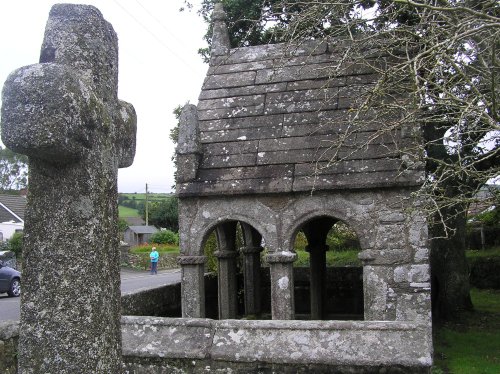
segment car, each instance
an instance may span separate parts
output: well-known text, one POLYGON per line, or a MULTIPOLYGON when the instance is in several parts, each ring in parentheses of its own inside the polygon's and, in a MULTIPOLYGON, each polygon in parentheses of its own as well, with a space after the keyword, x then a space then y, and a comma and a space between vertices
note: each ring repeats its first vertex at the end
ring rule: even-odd
POLYGON ((0 293, 7 293, 11 297, 16 297, 20 296, 21 292, 21 273, 18 271, 10 267, 5 265, 3 261, 0 261, 0 293))

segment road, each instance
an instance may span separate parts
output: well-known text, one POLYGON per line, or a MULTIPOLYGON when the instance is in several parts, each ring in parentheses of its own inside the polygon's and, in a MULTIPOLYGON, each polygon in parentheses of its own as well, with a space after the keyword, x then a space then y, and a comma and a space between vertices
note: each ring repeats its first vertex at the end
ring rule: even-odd
MULTIPOLYGON (((151 275, 146 271, 138 271, 127 269, 122 269, 121 274, 121 294, 133 292, 143 289, 157 287, 163 285, 175 283, 180 281, 180 269, 168 270, 160 270, 157 275, 151 275)), ((9 320, 19 320, 20 316, 20 297, 14 298, 7 297, 7 294, 0 294, 0 321, 9 320)))

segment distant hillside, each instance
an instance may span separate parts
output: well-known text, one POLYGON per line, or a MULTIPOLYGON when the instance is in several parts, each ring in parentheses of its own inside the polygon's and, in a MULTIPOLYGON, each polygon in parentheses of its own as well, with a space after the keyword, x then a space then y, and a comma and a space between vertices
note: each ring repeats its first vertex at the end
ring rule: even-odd
MULTIPOLYGON (((130 217, 140 217, 145 207, 146 195, 145 193, 119 193, 118 196, 119 218, 130 217)), ((158 193, 148 193, 148 202, 156 202, 164 200, 174 196, 174 194, 158 193)))

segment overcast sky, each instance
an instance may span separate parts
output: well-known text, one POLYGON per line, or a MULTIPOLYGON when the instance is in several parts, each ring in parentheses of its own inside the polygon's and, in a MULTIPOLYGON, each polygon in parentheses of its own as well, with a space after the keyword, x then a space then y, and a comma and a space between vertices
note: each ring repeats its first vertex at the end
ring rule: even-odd
MULTIPOLYGON (((91 0, 81 1, 60 1, 58 2, 92 4, 98 8, 113 26, 119 38, 119 98, 133 104, 138 116, 137 144, 135 160, 132 166, 119 171, 118 186, 120 192, 144 192, 146 182, 151 192, 170 192, 173 184, 173 164, 170 160, 175 148, 169 138, 169 132, 176 122, 172 112, 175 107, 188 101, 195 104, 208 66, 202 62, 197 50, 205 45, 202 39, 206 26, 196 12, 179 12, 179 8, 184 4, 183 0, 91 0)), ((22 66, 37 63, 49 10, 58 1, 36 0, 2 0, 0 4, 0 81, 2 87, 9 73, 22 66)), ((197 5, 200 0, 190 1, 197 5)))

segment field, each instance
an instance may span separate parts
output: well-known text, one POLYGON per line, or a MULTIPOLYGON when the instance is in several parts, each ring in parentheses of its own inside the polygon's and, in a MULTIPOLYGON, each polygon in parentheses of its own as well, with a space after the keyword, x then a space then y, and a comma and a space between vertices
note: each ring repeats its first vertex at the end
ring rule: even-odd
POLYGON ((435 359, 432 374, 439 374, 449 373, 458 374, 500 374, 500 290, 487 290, 471 289, 471 295, 475 311, 465 314, 461 320, 453 323, 448 323, 435 329, 434 339, 435 359))
POLYGON ((131 208, 119 205, 118 207, 119 211, 119 217, 139 217, 140 215, 138 210, 136 209, 131 208))
MULTIPOLYGON (((130 217, 140 217, 140 209, 144 206, 146 199, 146 193, 119 193, 119 218, 130 217)), ((164 200, 174 196, 173 194, 159 193, 148 193, 148 202, 156 202, 164 200)))

